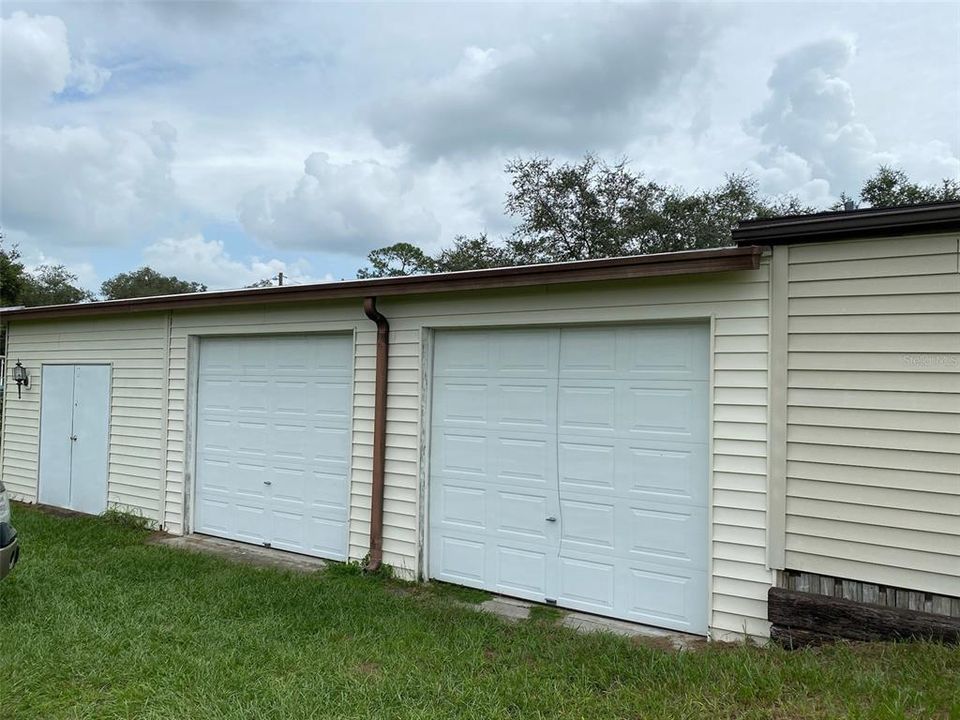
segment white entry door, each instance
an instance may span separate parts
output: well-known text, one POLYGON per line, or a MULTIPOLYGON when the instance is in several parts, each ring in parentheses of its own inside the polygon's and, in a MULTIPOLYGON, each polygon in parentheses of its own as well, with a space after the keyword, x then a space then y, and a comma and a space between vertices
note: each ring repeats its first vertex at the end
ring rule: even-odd
POLYGON ((40 462, 39 467, 39 502, 91 514, 101 514, 106 508, 107 496, 110 367, 106 365, 43 365, 41 377, 40 462))
POLYGON ((353 364, 353 343, 350 335, 281 336, 207 338, 201 339, 197 409, 196 502, 195 528, 198 532, 336 560, 346 560, 353 364))
POLYGON ((435 344, 430 473, 430 575, 435 578, 571 608, 696 633, 707 632, 707 521, 708 329, 703 323, 585 328, 438 331, 435 344))

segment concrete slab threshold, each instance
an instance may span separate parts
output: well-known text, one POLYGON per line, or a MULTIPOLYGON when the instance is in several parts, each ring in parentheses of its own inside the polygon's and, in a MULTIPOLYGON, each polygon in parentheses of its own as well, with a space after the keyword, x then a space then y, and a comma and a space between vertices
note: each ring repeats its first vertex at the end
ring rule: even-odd
MULTIPOLYGON (((600 632, 606 632, 625 637, 654 640, 670 645, 677 650, 688 650, 703 642, 703 637, 610 618, 557 608, 563 615, 558 621, 560 625, 584 634, 600 632)), ((512 622, 518 622, 529 618, 531 609, 537 604, 517 599, 501 596, 496 596, 474 607, 480 611, 492 614, 512 622)))
POLYGON ((313 572, 326 567, 328 563, 321 559, 276 549, 269 548, 203 535, 193 534, 184 536, 157 535, 150 541, 156 544, 194 552, 210 554, 244 564, 303 572, 313 572))

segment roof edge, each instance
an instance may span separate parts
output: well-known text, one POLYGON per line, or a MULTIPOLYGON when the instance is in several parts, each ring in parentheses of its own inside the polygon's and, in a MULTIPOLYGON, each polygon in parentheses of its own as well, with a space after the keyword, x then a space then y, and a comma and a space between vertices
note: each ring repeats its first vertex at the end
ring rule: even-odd
POLYGON ((866 239, 930 233, 960 231, 960 200, 918 205, 831 212, 742 221, 731 231, 738 248, 753 245, 776 245, 848 239, 866 239))
POLYGON ((388 297, 420 295, 448 292, 653 277, 757 269, 759 265, 762 247, 728 247, 716 249, 687 251, 591 260, 410 276, 340 281, 314 284, 195 293, 63 305, 0 309, 0 321, 11 320, 123 314, 142 312, 191 309, 272 303, 359 298, 367 296, 388 297))

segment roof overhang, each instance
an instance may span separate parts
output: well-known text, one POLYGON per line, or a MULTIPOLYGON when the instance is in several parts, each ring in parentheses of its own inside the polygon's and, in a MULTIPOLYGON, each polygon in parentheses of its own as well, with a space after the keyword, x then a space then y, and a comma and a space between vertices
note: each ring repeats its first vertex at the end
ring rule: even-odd
POLYGON ((733 238, 738 246, 761 245, 765 246, 850 239, 866 239, 960 231, 960 201, 951 201, 919 205, 832 212, 791 216, 769 219, 741 221, 732 231, 733 238))
POLYGON ((81 317, 160 311, 360 298, 368 296, 389 297, 423 295, 437 293, 646 278, 757 269, 763 248, 755 247, 732 247, 593 260, 500 268, 458 272, 320 283, 316 284, 197 293, 63 305, 0 309, 0 321, 27 319, 81 317))

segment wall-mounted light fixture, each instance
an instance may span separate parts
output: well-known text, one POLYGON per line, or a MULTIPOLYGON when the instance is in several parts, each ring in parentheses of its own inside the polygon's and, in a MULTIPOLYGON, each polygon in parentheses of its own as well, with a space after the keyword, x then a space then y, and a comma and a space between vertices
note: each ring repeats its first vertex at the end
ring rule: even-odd
POLYGON ((25 368, 18 359, 13 369, 13 378, 17 385, 18 393, 18 399, 21 399, 21 388, 25 387, 29 388, 30 382, 29 374, 26 368, 25 368))

